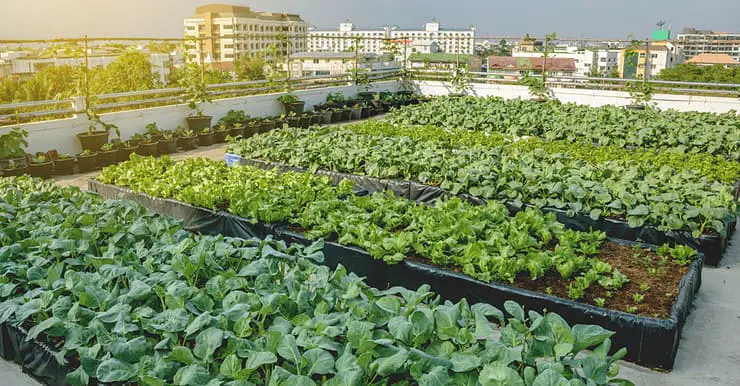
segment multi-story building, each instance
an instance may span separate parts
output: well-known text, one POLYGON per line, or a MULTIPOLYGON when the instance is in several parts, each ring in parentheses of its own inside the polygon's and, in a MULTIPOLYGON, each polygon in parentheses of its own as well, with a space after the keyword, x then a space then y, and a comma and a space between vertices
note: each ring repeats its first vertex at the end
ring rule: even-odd
POLYGON ((544 68, 550 76, 573 76, 576 71, 576 65, 573 58, 558 58, 548 57, 546 63, 544 57, 520 57, 498 56, 488 56, 488 65, 487 70, 494 77, 510 80, 518 80, 522 75, 529 74, 542 74, 544 68))
POLYGON ((675 43, 683 53, 686 58, 690 59, 695 56, 701 54, 726 54, 732 57, 736 61, 740 62, 740 33, 714 32, 710 30, 698 30, 694 28, 685 28, 682 33, 678 34, 675 43))
MULTIPOLYGON (((548 54, 548 58, 564 58, 573 59, 576 68, 574 74, 577 76, 607 76, 618 68, 620 51, 612 49, 591 47, 585 48, 577 46, 556 46, 553 51, 548 54)), ((543 51, 531 50, 526 44, 524 50, 520 49, 515 49, 512 53, 512 57, 533 58, 543 57, 543 51)))
POLYGON ((307 50, 306 36, 308 25, 299 15, 283 13, 259 12, 243 6, 212 4, 196 7, 196 16, 184 20, 186 37, 205 39, 190 42, 188 52, 190 57, 199 61, 202 52, 205 63, 219 63, 228 68, 235 60, 244 55, 252 56, 263 55, 270 60, 271 48, 275 48, 275 54, 285 57, 291 54, 307 50))
POLYGON ((681 50, 675 45, 667 41, 655 42, 646 45, 641 45, 637 47, 629 47, 622 49, 620 53, 619 70, 619 76, 622 78, 642 78, 647 75, 648 79, 657 76, 663 69, 675 67, 678 64, 683 63, 684 59, 681 50))
POLYGON ((356 29, 351 22, 341 23, 338 30, 311 30, 308 34, 308 52, 337 52, 355 50, 355 45, 359 53, 390 54, 400 55, 405 52, 407 56, 416 53, 455 53, 473 55, 475 47, 475 28, 450 30, 441 28, 439 22, 434 21, 425 24, 424 30, 411 30, 388 27, 364 30, 356 29))

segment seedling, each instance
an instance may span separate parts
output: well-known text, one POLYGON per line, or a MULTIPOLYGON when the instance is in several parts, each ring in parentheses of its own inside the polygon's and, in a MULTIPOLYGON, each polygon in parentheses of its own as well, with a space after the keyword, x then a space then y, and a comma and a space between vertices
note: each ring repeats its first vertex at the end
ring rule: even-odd
POLYGON ((643 302, 644 300, 644 296, 643 294, 635 293, 637 294, 633 294, 633 302, 637 304, 639 304, 643 302))
POLYGON ((594 302, 598 307, 604 307, 605 305, 605 299, 603 298, 596 298, 595 297, 594 302))

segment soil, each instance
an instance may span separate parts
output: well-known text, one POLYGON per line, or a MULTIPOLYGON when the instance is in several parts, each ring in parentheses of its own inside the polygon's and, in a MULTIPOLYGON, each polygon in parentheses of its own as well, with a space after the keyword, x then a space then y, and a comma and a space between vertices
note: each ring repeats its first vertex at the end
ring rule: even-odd
MULTIPOLYGON (((597 283, 593 283, 585 292, 584 297, 576 301, 598 306, 594 299, 601 298, 605 300, 603 308, 656 318, 666 319, 670 317, 673 305, 678 294, 679 283, 688 270, 688 266, 679 266, 668 260, 665 264, 655 252, 647 249, 638 249, 606 240, 601 246, 597 258, 608 263, 630 280, 623 287, 607 296, 607 291, 597 283), (638 303, 634 300, 634 295, 644 295, 643 300, 638 303), (642 291, 640 286, 647 283, 648 290, 642 291), (636 311, 629 309, 636 306, 636 311), (654 269, 652 274, 648 269, 654 269)), ((513 283, 503 282, 499 283, 569 300, 567 287, 573 280, 562 278, 556 271, 552 271, 532 282, 528 273, 524 272, 519 274, 513 283)), ((426 258, 411 255, 408 259, 462 274, 461 268, 453 266, 443 266, 433 263, 426 258)), ((291 225, 287 230, 298 233, 306 233, 302 227, 291 225)), ((325 240, 336 242, 336 235, 332 235, 325 240)))

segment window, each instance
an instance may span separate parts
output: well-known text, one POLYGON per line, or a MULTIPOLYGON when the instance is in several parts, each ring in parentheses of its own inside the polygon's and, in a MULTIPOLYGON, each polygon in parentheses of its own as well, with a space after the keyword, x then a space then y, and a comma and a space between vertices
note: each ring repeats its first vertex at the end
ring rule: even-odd
POLYGON ((652 53, 651 56, 652 59, 656 59, 658 56, 658 54, 656 53, 652 53))
POLYGON ((639 58, 645 58, 645 54, 644 52, 639 54, 639 58))
POLYGON ((600 57, 600 62, 606 62, 606 58, 602 57, 601 59, 600 57))
POLYGON ((313 64, 319 64, 320 60, 318 59, 313 59, 313 64))

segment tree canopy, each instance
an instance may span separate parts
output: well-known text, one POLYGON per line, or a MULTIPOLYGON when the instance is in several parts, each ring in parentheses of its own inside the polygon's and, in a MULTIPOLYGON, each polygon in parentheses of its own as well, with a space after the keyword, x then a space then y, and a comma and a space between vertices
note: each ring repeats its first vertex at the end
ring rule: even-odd
POLYGON ((661 71, 658 78, 662 80, 683 81, 705 82, 712 83, 740 83, 740 66, 734 66, 726 69, 723 65, 704 66, 700 66, 693 63, 684 63, 672 68, 668 68, 661 71))

